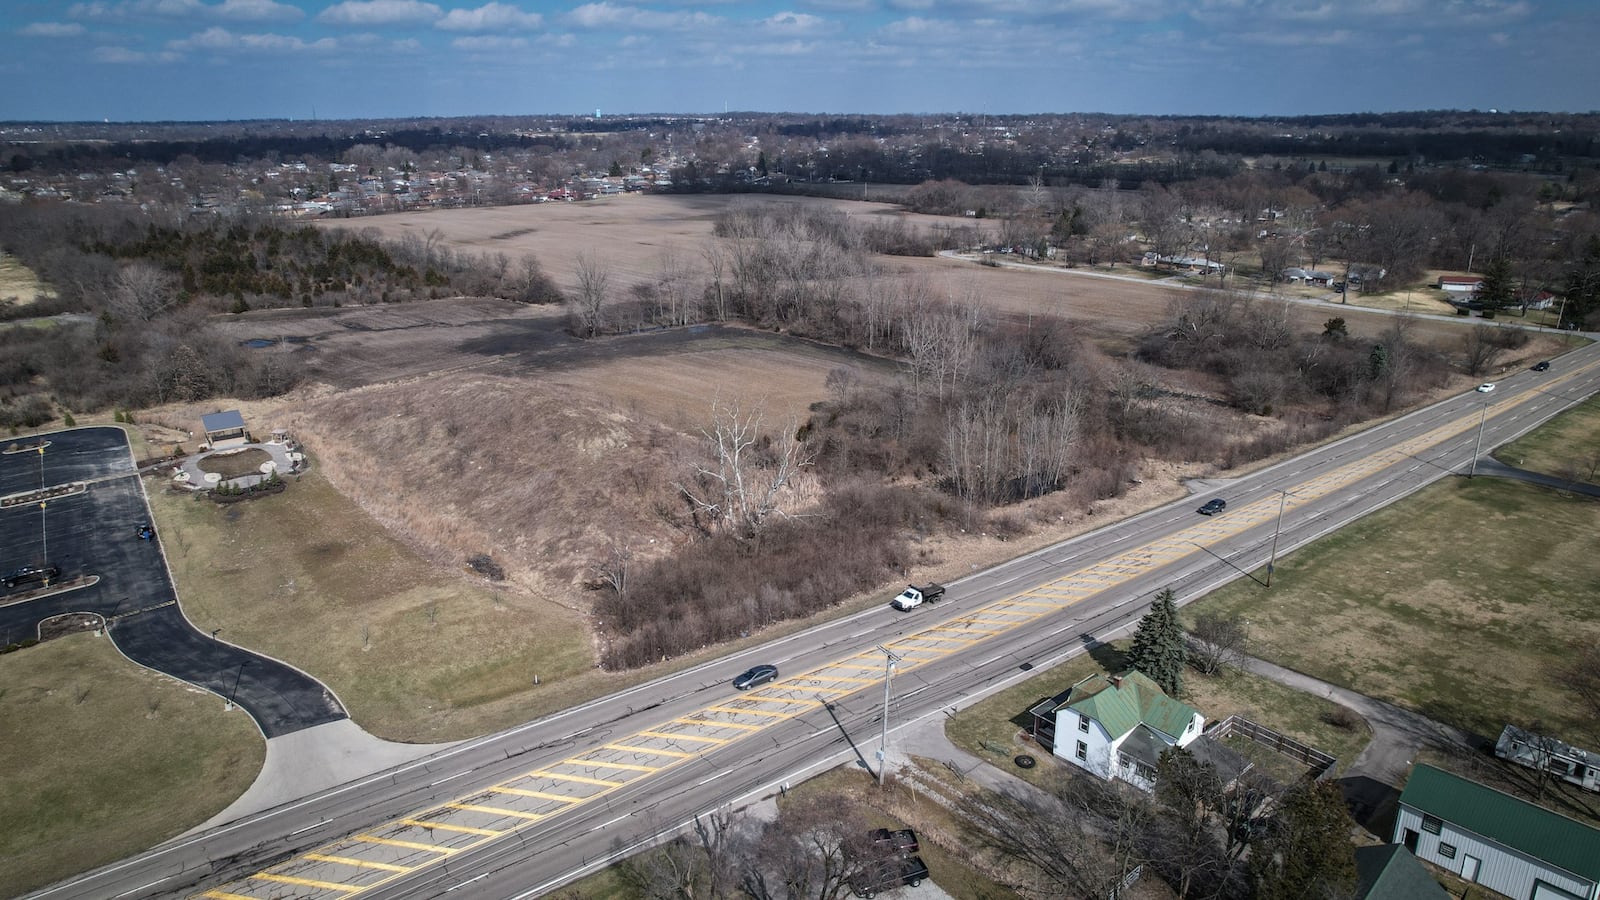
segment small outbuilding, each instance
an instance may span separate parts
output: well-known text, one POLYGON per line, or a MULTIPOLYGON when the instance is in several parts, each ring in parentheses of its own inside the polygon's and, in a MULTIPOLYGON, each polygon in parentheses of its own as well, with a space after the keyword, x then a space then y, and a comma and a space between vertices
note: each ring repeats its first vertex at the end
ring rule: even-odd
POLYGON ((1437 865, 1467 881, 1519 900, 1600 900, 1600 830, 1481 784, 1420 763, 1413 770, 1400 798, 1393 839, 1421 860, 1437 865))
POLYGON ((245 445, 251 441, 244 419, 238 409, 202 415, 202 425, 206 442, 213 450, 245 445))

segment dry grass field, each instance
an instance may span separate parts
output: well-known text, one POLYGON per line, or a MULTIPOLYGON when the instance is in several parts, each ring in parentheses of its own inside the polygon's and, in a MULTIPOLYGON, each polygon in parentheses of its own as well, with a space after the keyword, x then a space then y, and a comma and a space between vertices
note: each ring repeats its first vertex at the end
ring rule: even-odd
POLYGON ((265 744, 254 724, 240 711, 226 712, 221 698, 129 663, 105 638, 82 632, 0 657, 0 735, 4 735, 4 761, 0 768, 0 796, 4 796, 5 826, 0 832, 0 896, 10 897, 144 849, 214 815, 238 797, 251 783, 264 760, 265 744))
POLYGON ((39 296, 47 290, 30 269, 22 265, 8 253, 0 252, 0 306, 11 304, 24 305, 32 304, 39 296))

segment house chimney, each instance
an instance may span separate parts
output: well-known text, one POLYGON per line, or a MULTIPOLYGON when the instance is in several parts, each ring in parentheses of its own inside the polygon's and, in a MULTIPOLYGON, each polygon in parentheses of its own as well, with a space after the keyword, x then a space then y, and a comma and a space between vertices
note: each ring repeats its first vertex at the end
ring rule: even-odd
POLYGON ((1110 684, 1114 687, 1120 688, 1122 681, 1122 676, 1119 674, 1113 674, 1108 677, 1110 684))

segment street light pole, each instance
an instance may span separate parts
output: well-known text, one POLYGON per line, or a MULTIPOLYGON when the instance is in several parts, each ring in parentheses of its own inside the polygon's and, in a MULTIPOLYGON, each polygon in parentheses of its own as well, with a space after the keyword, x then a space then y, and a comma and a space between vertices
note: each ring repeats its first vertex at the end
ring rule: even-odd
POLYGON ((884 682, 884 700, 880 746, 878 753, 879 766, 878 775, 878 783, 881 789, 884 783, 887 764, 887 739, 889 715, 889 704, 891 693, 891 682, 895 664, 902 659, 881 644, 876 648, 886 654, 886 672, 884 682))
POLYGON ((1474 452, 1472 458, 1469 469, 1469 478, 1475 478, 1475 473, 1476 461, 1481 452, 1482 441, 1488 403, 1486 402, 1481 406, 1480 419, 1480 424, 1477 434, 1474 452))
POLYGON ((249 659, 241 661, 236 675, 236 679, 225 706, 225 710, 232 710, 235 705, 235 699, 238 685, 242 677, 243 668, 248 665, 249 659))
POLYGON ((1270 588, 1275 567, 1275 561, 1282 521, 1284 513, 1288 491, 1283 489, 1279 489, 1280 497, 1280 507, 1278 512, 1266 575, 1266 587, 1270 588))

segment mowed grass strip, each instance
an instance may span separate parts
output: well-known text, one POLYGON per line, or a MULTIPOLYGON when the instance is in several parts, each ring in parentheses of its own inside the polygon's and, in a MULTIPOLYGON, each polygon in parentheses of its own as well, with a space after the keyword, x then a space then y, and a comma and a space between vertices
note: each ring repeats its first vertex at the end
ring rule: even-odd
POLYGON ((201 630, 221 629, 219 637, 285 660, 324 680, 339 696, 356 722, 374 734, 392 740, 422 742, 457 739, 493 731, 566 706, 601 689, 573 676, 595 678, 589 640, 577 614, 562 606, 495 589, 465 575, 439 569, 400 543, 313 469, 292 482, 284 494, 224 507, 151 483, 151 500, 185 611, 201 630))
POLYGON ((4 827, 0 829, 0 895, 14 896, 143 850, 205 821, 241 795, 260 772, 266 743, 249 717, 237 710, 226 712, 221 698, 130 663, 104 638, 85 633, 65 637, 0 657, 0 733, 4 749, 0 767, 0 797, 4 797, 4 827))
MULTIPOLYGON (((1502 463, 1570 480, 1595 483, 1600 470, 1600 395, 1596 395, 1568 410, 1534 431, 1494 451, 1493 456, 1502 463)), ((1558 359, 1551 364, 1557 368, 1563 364, 1558 359)))
MULTIPOLYGON (((1337 757, 1340 771, 1354 759, 1370 740, 1370 729, 1358 722, 1351 728, 1334 724, 1343 708, 1325 699, 1305 694, 1250 673, 1234 670, 1208 677, 1189 669, 1184 675, 1185 701, 1203 714, 1208 725, 1235 713, 1337 757)), ((1027 710, 1093 674, 1122 672, 1127 641, 1117 641, 1075 658, 1039 676, 1006 689, 957 714, 946 726, 946 734, 957 746, 1041 787, 1049 786, 1053 765, 1043 764, 1033 769, 1018 769, 1010 760, 1017 753, 1048 754, 1048 749, 1018 737, 1032 724, 1027 710)))
POLYGON ((1600 568, 1595 539, 1600 530, 1600 503, 1519 482, 1481 477, 1443 481, 1280 560, 1270 590, 1243 578, 1183 610, 1186 625, 1201 611, 1235 613, 1248 620, 1255 654, 1324 680, 1403 706, 1485 737, 1496 737, 1507 722, 1542 722, 1549 732, 1579 743, 1594 740, 1595 724, 1562 686, 1559 674, 1574 644, 1600 639, 1600 611, 1594 603, 1600 568))

